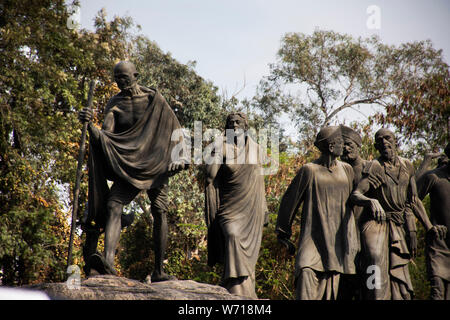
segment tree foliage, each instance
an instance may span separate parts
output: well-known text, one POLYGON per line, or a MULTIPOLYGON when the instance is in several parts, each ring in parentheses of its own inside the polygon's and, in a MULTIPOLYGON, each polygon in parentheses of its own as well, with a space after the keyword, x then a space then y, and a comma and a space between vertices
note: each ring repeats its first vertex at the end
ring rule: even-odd
POLYGON ((377 36, 356 39, 349 35, 328 31, 316 30, 311 36, 300 33, 288 33, 282 39, 276 62, 270 65, 270 74, 261 81, 256 95, 250 102, 255 110, 260 110, 270 119, 285 111, 289 114, 299 129, 309 149, 312 145, 313 138, 319 128, 337 121, 336 116, 345 109, 355 108, 359 110, 365 106, 376 105, 382 109, 373 119, 379 123, 393 125, 406 138, 421 138, 428 148, 444 145, 448 138, 449 122, 449 67, 443 60, 442 51, 434 49, 430 41, 422 41, 393 46, 383 44, 377 36))
MULTIPOLYGON (((1 230, 0 253, 0 278, 3 284, 23 284, 35 281, 60 280, 64 278, 72 192, 78 155, 81 126, 77 118, 78 112, 86 103, 88 82, 92 79, 97 81, 94 99, 96 114, 95 122, 101 124, 106 101, 119 90, 113 82, 112 73, 113 66, 120 60, 131 59, 136 60, 145 84, 159 87, 169 101, 184 123, 195 117, 209 117, 211 122, 221 120, 222 101, 213 85, 199 77, 193 69, 193 65, 183 65, 160 50, 156 44, 135 33, 139 28, 130 17, 115 17, 108 22, 105 10, 100 11, 94 21, 94 31, 70 29, 66 25, 72 10, 62 0, 37 1, 23 0, 19 1, 3 1, 0 5, 1 12, 0 29, 0 56, 2 63, 0 67, 0 215, 1 230), (153 65, 150 72, 144 62, 153 65)), ((82 178, 79 215, 85 209, 87 186, 87 173, 82 178)), ((81 263, 80 240, 77 236, 75 247, 75 263, 81 263)))
MULTIPOLYGON (((94 21, 94 31, 69 29, 66 22, 72 12, 61 0, 35 1, 31 0, 11 1, 0 2, 0 165, 0 282, 5 285, 21 285, 35 282, 64 280, 69 232, 71 196, 77 163, 81 125, 77 119, 78 111, 86 104, 88 83, 92 79, 97 80, 94 101, 97 125, 102 122, 106 103, 118 90, 113 81, 111 68, 120 60, 129 59, 137 65, 141 84, 159 89, 177 115, 182 125, 192 129, 194 121, 201 120, 204 128, 223 128, 226 113, 237 106, 235 96, 229 99, 219 96, 213 82, 202 79, 195 71, 195 62, 181 63, 160 49, 156 43, 136 32, 140 29, 130 17, 118 17, 108 20, 105 11, 100 11, 94 21)), ((283 38, 277 62, 271 65, 271 74, 261 82, 256 97, 242 104, 248 111, 252 126, 258 129, 272 125, 279 126, 277 117, 287 111, 302 130, 307 145, 319 127, 333 122, 343 109, 378 103, 384 111, 372 119, 378 123, 394 125, 404 137, 413 139, 427 147, 444 145, 449 131, 448 65, 442 61, 441 52, 433 48, 430 42, 409 43, 396 47, 382 44, 378 38, 358 39, 328 31, 317 31, 312 35, 288 34, 283 38)), ((207 264, 206 229, 203 214, 203 173, 201 165, 192 167, 170 179, 169 208, 169 243, 166 270, 179 278, 219 284, 222 267, 209 268, 207 264)), ((270 213, 269 225, 265 227, 260 254, 256 268, 257 293, 260 298, 291 299, 293 295, 293 257, 287 256, 277 243, 274 231, 280 199, 299 167, 317 156, 315 148, 305 156, 281 152, 279 170, 275 175, 265 177, 268 206, 270 213)), ((116 267, 122 275, 142 280, 150 273, 153 266, 152 221, 146 197, 139 196, 127 209, 136 213, 137 219, 122 235, 116 267)), ((371 123, 357 126, 363 134, 363 156, 368 159, 374 156, 371 123)), ((87 174, 86 170, 82 180, 79 215, 85 209, 87 190, 87 174)), ((412 273, 415 286, 423 277, 423 263, 419 261, 412 273)), ((81 266, 81 238, 75 237, 75 263, 81 266)), ((294 225, 293 239, 299 236, 298 216, 294 225)), ((424 298, 427 288, 420 288, 424 298)))
MULTIPOLYGON (((74 44, 78 42, 78 35, 64 27, 68 14, 62 2, 43 2, 42 7, 36 8, 34 1, 2 2, 1 48, 0 103, 1 120, 0 131, 0 202, 2 226, 2 237, 0 254, 2 283, 10 284, 31 282, 37 278, 35 270, 43 271, 47 267, 46 260, 52 254, 54 261, 60 261, 56 255, 54 234, 49 233, 49 225, 54 224, 56 228, 67 232, 67 222, 61 217, 62 209, 58 201, 57 184, 73 174, 72 165, 76 148, 74 136, 79 126, 71 109, 82 97, 76 77, 70 70, 75 68, 74 62, 82 60, 84 56, 74 44), (34 257, 46 257, 42 261, 34 257)), ((53 274, 49 271, 43 278, 52 278, 53 274)))
POLYGON ((210 128, 217 128, 222 127, 226 116, 226 111, 229 106, 229 102, 217 94, 218 89, 212 82, 204 80, 194 71, 195 63, 191 61, 186 64, 182 64, 173 58, 170 53, 165 53, 160 49, 156 43, 143 36, 138 36, 133 41, 133 49, 131 55, 130 60, 134 62, 139 73, 139 82, 144 85, 158 89, 166 99, 175 112, 182 126, 189 128, 193 128, 193 121, 202 121, 204 125, 210 128))

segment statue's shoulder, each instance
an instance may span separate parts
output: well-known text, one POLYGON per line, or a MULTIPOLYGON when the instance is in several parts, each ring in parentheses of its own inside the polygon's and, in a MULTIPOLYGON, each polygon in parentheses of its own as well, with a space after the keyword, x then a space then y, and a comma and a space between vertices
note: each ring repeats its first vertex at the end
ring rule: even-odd
POLYGON ((363 159, 362 164, 362 173, 364 174, 368 174, 370 170, 371 164, 372 166, 372 162, 371 160, 367 160, 363 159))
POLYGON ((298 170, 298 174, 302 173, 302 175, 309 177, 311 177, 323 170, 323 166, 320 164, 319 164, 317 160, 315 160, 305 164, 298 170))
POLYGON ((406 169, 410 175, 414 175, 415 170, 414 166, 410 160, 399 156, 399 160, 403 165, 406 169))
POLYGON ((398 159, 406 165, 412 165, 411 161, 409 159, 399 156, 398 155, 398 159))
POLYGON ((117 105, 121 101, 123 97, 118 93, 110 98, 107 103, 105 109, 105 114, 111 111, 112 108, 117 105))
POLYGON ((313 171, 318 169, 319 167, 320 169, 320 164, 316 162, 316 160, 309 162, 304 164, 304 165, 299 168, 302 169, 306 171, 313 171))
POLYGON ((158 91, 156 90, 158 89, 146 87, 145 86, 139 85, 140 90, 146 94, 148 94, 152 99, 155 96, 158 91))
POLYGON ((338 160, 337 159, 338 164, 339 164, 343 167, 344 167, 345 170, 353 170, 352 166, 348 163, 344 161, 338 160))
POLYGON ((354 170, 352 166, 348 163, 343 161, 338 160, 338 164, 342 167, 346 175, 349 179, 349 181, 353 181, 354 177, 354 170))
POLYGON ((368 165, 367 163, 366 172, 369 174, 374 174, 379 175, 379 174, 383 175, 384 173, 384 168, 382 163, 379 158, 375 158, 377 159, 373 159, 368 165))
POLYGON ((426 172, 423 176, 429 179, 430 180, 435 180, 437 181, 439 179, 448 179, 450 176, 446 166, 442 166, 433 169, 426 172))

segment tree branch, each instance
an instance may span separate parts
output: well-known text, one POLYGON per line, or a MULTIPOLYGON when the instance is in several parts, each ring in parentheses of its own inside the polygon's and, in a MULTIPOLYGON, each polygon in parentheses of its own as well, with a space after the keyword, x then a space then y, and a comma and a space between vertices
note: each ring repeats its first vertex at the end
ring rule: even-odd
POLYGON ((346 88, 346 93, 343 101, 344 103, 345 104, 348 98, 352 92, 354 80, 354 79, 353 77, 350 81, 350 83, 347 89, 346 88))
POLYGON ((357 104, 365 104, 376 103, 376 100, 378 100, 382 98, 382 96, 376 96, 376 97, 361 99, 357 100, 347 103, 345 103, 331 112, 329 116, 325 119, 324 124, 328 123, 336 114, 345 109, 357 104))

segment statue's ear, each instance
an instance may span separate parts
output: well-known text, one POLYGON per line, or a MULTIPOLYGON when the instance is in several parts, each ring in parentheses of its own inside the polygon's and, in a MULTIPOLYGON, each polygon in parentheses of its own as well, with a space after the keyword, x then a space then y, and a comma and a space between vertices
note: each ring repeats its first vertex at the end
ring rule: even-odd
POLYGON ((134 75, 135 78, 137 79, 139 75, 139 73, 137 72, 135 72, 134 75))
POLYGON ((335 146, 335 144, 333 143, 328 143, 328 151, 331 153, 333 153, 335 146))

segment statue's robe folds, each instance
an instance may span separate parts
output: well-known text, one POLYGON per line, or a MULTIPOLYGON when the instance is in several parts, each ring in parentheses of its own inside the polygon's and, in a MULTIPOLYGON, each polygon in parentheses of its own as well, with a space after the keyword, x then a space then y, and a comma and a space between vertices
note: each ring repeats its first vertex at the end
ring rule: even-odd
MULTIPOLYGON (((367 285, 361 281, 361 275, 366 273, 366 269, 364 267, 364 262, 361 255, 361 251, 358 251, 355 259, 356 275, 342 275, 339 287, 339 295, 338 299, 343 300, 352 300, 354 296, 358 301, 361 297, 361 286, 367 285)), ((367 175, 370 167, 370 161, 359 158, 355 162, 351 164, 354 172, 353 186, 355 189, 363 176, 367 175)), ((360 249, 360 217, 364 208, 361 206, 353 206, 353 213, 357 229, 358 245, 360 249)))
MULTIPOLYGON (((101 130, 99 141, 90 141, 89 168, 89 177, 88 214, 86 223, 91 226, 94 222, 96 228, 104 228, 106 223, 106 202, 109 191, 107 180, 113 181, 122 180, 141 190, 146 190, 158 187, 168 179, 168 166, 172 161, 172 149, 181 141, 172 141, 172 133, 181 127, 176 116, 162 95, 158 92, 141 86, 141 90, 148 94, 148 104, 142 117, 128 130, 118 133, 101 130)), ((120 98, 112 97, 106 109, 114 107, 115 103, 120 103, 120 98)))
MULTIPOLYGON (((253 163, 247 160, 245 164, 227 164, 226 160, 221 164, 214 181, 205 188, 205 212, 208 229, 208 263, 211 267, 217 263, 224 264, 224 273, 223 280, 242 277, 254 277, 255 268, 261 244, 263 226, 267 209, 262 168, 259 161, 253 163)), ((259 152, 259 146, 248 136, 245 146, 246 159, 251 158, 249 153, 259 152)))
POLYGON ((415 219, 413 211, 417 197, 417 192, 414 175, 414 166, 406 159, 396 157, 397 166, 391 169, 380 159, 372 160, 368 176, 370 190, 365 195, 378 200, 386 213, 387 221, 378 222, 374 219, 371 210, 365 207, 360 217, 362 254, 364 258, 365 268, 374 265, 380 269, 380 288, 371 289, 365 288, 365 299, 387 300, 412 299, 413 289, 408 267, 411 257, 406 239, 406 231, 415 231, 415 219))
MULTIPOLYGON (((352 167, 346 163, 337 160, 336 165, 330 169, 315 162, 309 163, 302 166, 286 191, 281 201, 277 221, 276 232, 286 238, 290 238, 292 233, 291 229, 293 221, 300 206, 303 202, 301 218, 300 235, 295 265, 295 278, 298 285, 298 279, 304 269, 310 269, 314 271, 331 275, 329 286, 326 290, 331 291, 330 295, 337 297, 339 274, 355 274, 355 257, 359 249, 357 229, 351 206, 349 202, 349 197, 352 191, 354 175, 352 167)), ((306 292, 298 292, 298 298, 321 299, 322 289, 311 287, 299 289, 306 292)))
MULTIPOLYGON (((352 166, 354 173, 353 188, 355 189, 360 181, 361 181, 362 177, 367 175, 369 171, 371 163, 370 161, 362 159, 360 159, 356 164, 352 165, 352 166)), ((353 209, 353 215, 354 213, 356 223, 359 229, 359 219, 361 215, 363 210, 363 206, 354 206, 353 209)), ((358 239, 359 237, 359 232, 358 234, 358 239)))
MULTIPOLYGON (((428 194, 430 194, 430 220, 433 225, 445 225, 450 233, 450 175, 446 166, 427 171, 417 182, 418 196, 422 199, 428 194)), ((429 276, 436 276, 450 282, 450 236, 448 232, 445 239, 437 239, 427 236, 427 264, 429 276)))

